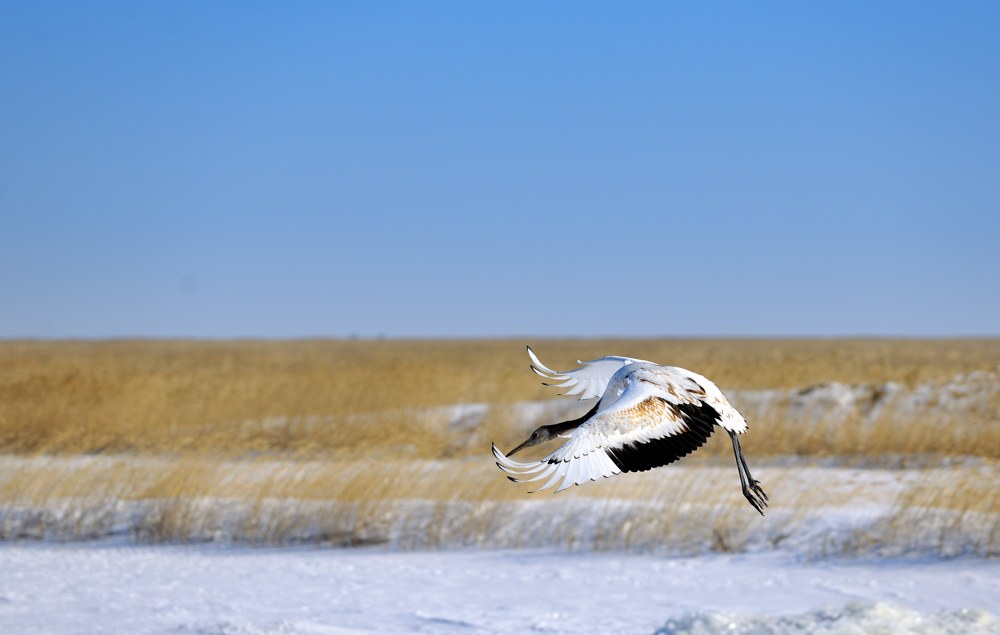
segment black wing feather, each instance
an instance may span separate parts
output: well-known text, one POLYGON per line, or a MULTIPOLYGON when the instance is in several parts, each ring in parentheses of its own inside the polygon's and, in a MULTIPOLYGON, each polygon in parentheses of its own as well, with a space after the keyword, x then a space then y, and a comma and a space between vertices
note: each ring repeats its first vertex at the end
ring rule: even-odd
POLYGON ((697 404, 683 404, 673 406, 680 412, 688 430, 678 434, 645 442, 627 444, 619 448, 608 448, 607 452, 611 459, 622 472, 640 472, 671 463, 695 451, 705 443, 714 431, 714 427, 721 419, 720 415, 714 408, 703 402, 697 404))

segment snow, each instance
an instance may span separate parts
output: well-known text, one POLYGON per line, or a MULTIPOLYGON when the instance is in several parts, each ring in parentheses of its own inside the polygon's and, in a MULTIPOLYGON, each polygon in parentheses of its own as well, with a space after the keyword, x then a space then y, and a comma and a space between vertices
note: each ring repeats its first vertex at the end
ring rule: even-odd
POLYGON ((61 457, 0 455, 0 485, 46 479, 80 483, 82 495, 25 497, 0 506, 0 537, 9 539, 82 540, 123 536, 139 542, 179 540, 261 545, 332 544, 340 546, 379 545, 402 550, 441 548, 556 548, 579 551, 606 550, 685 555, 714 551, 782 551, 795 556, 843 555, 950 556, 996 554, 997 513, 985 503, 978 510, 901 506, 899 501, 913 498, 922 488, 945 494, 974 482, 985 491, 1000 473, 1000 464, 968 464, 915 470, 756 464, 754 473, 764 482, 773 501, 766 517, 760 519, 740 495, 734 468, 729 465, 677 465, 617 479, 604 480, 554 496, 526 496, 510 485, 512 499, 477 498, 480 483, 508 486, 491 462, 475 459, 399 462, 394 469, 419 483, 472 483, 465 490, 439 486, 436 497, 337 500, 333 490, 328 500, 280 496, 233 495, 227 484, 307 481, 363 469, 363 464, 227 460, 212 463, 205 495, 170 498, 142 498, 159 480, 176 477, 177 465, 161 457, 61 457))
POLYGON ((253 549, 211 546, 141 546, 101 543, 9 543, 0 545, 0 633, 264 634, 423 633, 815 633, 1000 633, 1000 562, 992 560, 930 560, 806 561, 779 554, 720 555, 674 558, 605 553, 572 553, 538 550, 465 550, 406 552, 371 549, 253 549))
POLYGON ((855 417, 870 423, 886 413, 900 420, 914 416, 932 417, 941 420, 951 420, 977 413, 979 418, 996 417, 996 397, 1000 390, 1000 367, 993 371, 978 371, 957 374, 949 382, 925 382, 911 389, 895 382, 879 384, 850 384, 831 382, 795 389, 727 390, 726 395, 748 420, 754 421, 777 415, 787 420, 813 424, 826 423, 834 424, 855 417))

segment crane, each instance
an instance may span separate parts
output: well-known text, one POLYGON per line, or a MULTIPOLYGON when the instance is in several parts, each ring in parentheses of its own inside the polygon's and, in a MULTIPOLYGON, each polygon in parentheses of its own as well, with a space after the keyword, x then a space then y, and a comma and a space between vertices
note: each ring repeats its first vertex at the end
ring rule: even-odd
POLYGON ((580 363, 581 367, 568 371, 555 371, 543 365, 529 345, 527 349, 533 371, 552 385, 565 389, 564 395, 575 395, 581 400, 599 398, 589 412, 576 419, 539 427, 523 442, 504 455, 493 443, 492 450, 498 466, 515 483, 549 480, 538 491, 558 485, 556 491, 625 472, 639 472, 669 464, 693 452, 704 444, 717 426, 722 427, 731 438, 743 495, 762 516, 769 500, 759 481, 752 478, 737 437, 748 430, 747 422, 712 382, 701 375, 685 369, 627 357, 609 356, 580 363), (530 462, 515 461, 509 457, 522 450, 559 437, 567 440, 544 459, 530 462))

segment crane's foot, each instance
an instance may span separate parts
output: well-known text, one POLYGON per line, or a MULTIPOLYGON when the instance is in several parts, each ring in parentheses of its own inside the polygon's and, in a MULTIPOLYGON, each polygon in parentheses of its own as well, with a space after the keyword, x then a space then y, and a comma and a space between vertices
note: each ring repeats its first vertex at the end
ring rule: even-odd
POLYGON ((743 494, 753 507, 763 516, 764 510, 768 505, 769 499, 766 493, 758 480, 751 480, 749 486, 743 487, 743 494))

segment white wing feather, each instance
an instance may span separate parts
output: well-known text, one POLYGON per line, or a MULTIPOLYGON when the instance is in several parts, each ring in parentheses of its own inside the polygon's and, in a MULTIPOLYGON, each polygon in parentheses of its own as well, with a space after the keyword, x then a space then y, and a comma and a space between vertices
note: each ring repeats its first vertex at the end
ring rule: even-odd
POLYGON ((713 407, 721 415, 719 425, 728 430, 740 434, 747 433, 748 425, 744 418, 730 403, 721 391, 712 381, 697 373, 683 368, 675 367, 664 367, 676 374, 683 376, 696 382, 705 392, 704 402, 713 407))
POLYGON ((612 376, 624 366, 631 363, 645 361, 626 357, 610 356, 588 361, 578 361, 581 367, 568 371, 556 371, 549 368, 541 362, 529 346, 527 351, 532 362, 532 370, 541 377, 553 382, 559 382, 550 385, 566 389, 562 394, 566 396, 577 396, 581 400, 599 397, 603 394, 612 376))

